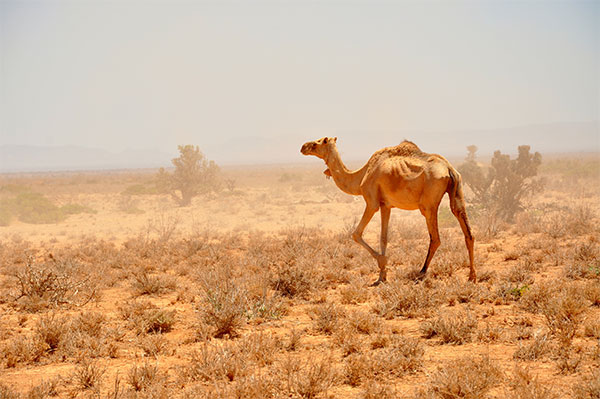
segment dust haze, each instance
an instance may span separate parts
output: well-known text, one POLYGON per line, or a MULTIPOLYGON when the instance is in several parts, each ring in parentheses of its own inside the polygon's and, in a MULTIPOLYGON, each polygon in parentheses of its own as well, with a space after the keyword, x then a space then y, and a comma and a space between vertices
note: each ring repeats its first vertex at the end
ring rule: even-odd
POLYGON ((597 397, 600 390, 600 151, 599 2, 336 2, 236 3, 144 1, 36 2, 7 0, 0 3, 0 398, 274 398, 562 398, 579 399, 597 397), (363 168, 375 151, 398 144, 409 139, 423 151, 388 150, 395 155, 363 168), (362 235, 373 254, 351 239, 366 213, 374 214, 362 235), (301 145, 325 137, 329 147, 305 147, 301 145), (437 196, 419 195, 435 185, 437 196), (389 224, 386 249, 381 227, 389 224), (386 221, 387 205, 395 205, 386 221))

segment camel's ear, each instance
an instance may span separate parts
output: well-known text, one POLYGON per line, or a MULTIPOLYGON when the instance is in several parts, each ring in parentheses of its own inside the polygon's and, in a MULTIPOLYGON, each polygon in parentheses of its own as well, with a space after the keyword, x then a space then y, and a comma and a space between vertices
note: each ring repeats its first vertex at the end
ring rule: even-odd
POLYGON ((324 137, 326 138, 323 138, 323 142, 321 143, 326 144, 328 143, 328 137, 324 137))
POLYGON ((337 137, 334 137, 333 140, 335 144, 337 141, 337 137))

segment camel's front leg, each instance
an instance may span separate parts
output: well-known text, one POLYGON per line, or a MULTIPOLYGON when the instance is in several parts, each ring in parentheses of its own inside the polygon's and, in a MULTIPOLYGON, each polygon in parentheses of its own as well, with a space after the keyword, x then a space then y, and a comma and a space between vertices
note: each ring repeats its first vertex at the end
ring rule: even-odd
POLYGON ((361 245, 377 260, 379 265, 381 265, 380 258, 384 260, 383 268, 384 272, 383 277, 381 271, 381 266, 380 267, 380 274, 379 279, 372 285, 378 285, 381 281, 385 281, 385 256, 380 256, 369 244, 365 242, 362 236, 365 229, 375 213, 377 212, 378 208, 377 206, 369 205, 368 202, 363 215, 358 225, 352 235, 353 240, 361 245))

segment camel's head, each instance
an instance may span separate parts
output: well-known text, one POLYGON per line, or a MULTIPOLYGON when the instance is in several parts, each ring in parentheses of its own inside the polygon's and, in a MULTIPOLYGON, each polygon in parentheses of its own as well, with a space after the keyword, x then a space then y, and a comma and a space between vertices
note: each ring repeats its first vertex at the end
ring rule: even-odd
POLYGON ((317 158, 326 159, 327 155, 330 153, 331 147, 335 145, 337 137, 332 138, 328 137, 324 137, 315 141, 306 142, 301 149, 301 153, 304 155, 313 155, 319 157, 317 158))

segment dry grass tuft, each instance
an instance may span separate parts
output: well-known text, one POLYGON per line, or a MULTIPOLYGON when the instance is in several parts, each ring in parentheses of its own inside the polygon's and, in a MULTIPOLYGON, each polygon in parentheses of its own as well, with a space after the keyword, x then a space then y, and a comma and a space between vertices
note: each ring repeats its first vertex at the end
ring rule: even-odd
POLYGON ((541 383, 537 377, 532 376, 528 369, 524 369, 516 365, 515 365, 512 378, 509 382, 510 392, 507 396, 512 399, 557 399, 561 396, 555 392, 551 386, 541 383))
POLYGON ((228 337, 232 338, 238 336, 238 330, 245 322, 245 316, 247 308, 247 291, 241 286, 230 279, 218 274, 210 274, 203 282, 204 298, 199 310, 201 320, 212 329, 211 336, 218 338, 228 337))
POLYGON ((37 263, 33 258, 29 258, 24 268, 15 274, 19 287, 19 292, 16 296, 17 303, 22 309, 32 312, 36 312, 53 307, 72 304, 82 305, 94 297, 95 291, 84 268, 80 263, 70 260, 59 261, 55 259, 46 263, 37 263))
POLYGON ((106 369, 101 367, 96 363, 87 361, 83 361, 79 366, 77 366, 69 378, 71 389, 75 392, 79 392, 89 390, 97 390, 106 369))
POLYGON ((166 384, 167 378, 166 374, 159 372, 158 367, 146 363, 140 366, 134 365, 129 371, 126 378, 126 381, 133 391, 137 392, 152 391, 156 391, 156 387, 162 387, 166 384))
POLYGON ((420 329, 423 337, 428 339, 435 336, 439 336, 443 344, 449 343, 454 344, 463 344, 471 341, 473 334, 476 330, 477 326, 477 319, 470 311, 460 310, 448 310, 439 313, 433 320, 427 320, 421 324, 420 329))
POLYGON ((418 391, 416 397, 421 398, 460 399, 458 398, 471 399, 485 398, 488 391, 493 387, 502 383, 503 376, 499 366, 487 356, 481 357, 466 357, 455 360, 433 373, 429 379, 427 388, 418 391))
POLYGON ((137 272, 133 273, 132 278, 132 287, 135 296, 160 294, 174 290, 176 286, 175 280, 171 277, 166 275, 150 275, 144 268, 140 268, 137 272))
POLYGON ((393 376, 400 376, 418 371, 422 368, 424 349, 417 339, 403 338, 398 338, 394 337, 391 344, 385 348, 363 353, 357 352, 347 357, 345 364, 345 381, 352 386, 357 386, 362 384, 367 381, 377 380, 382 381, 393 376))
POLYGON ((314 321, 315 325, 315 331, 330 335, 336 330, 340 322, 340 319, 346 317, 344 309, 340 306, 334 303, 325 303, 314 306, 311 310, 310 314, 314 321))
POLYGON ((394 282, 383 286, 378 291, 379 296, 373 308, 376 313, 388 319, 398 316, 411 317, 417 317, 427 315, 432 307, 436 302, 432 290, 428 289, 425 283, 408 283, 394 282))
POLYGON ((304 362, 297 358, 288 357, 282 364, 280 373, 284 376, 284 392, 291 396, 296 396, 309 399, 317 398, 321 395, 326 395, 327 390, 334 384, 338 377, 332 359, 326 358, 319 360, 312 359, 304 362))
POLYGON ((544 333, 537 333, 532 341, 526 344, 519 340, 518 348, 513 354, 513 358, 519 360, 524 360, 533 361, 541 359, 545 355, 551 351, 550 340, 548 335, 544 333))
POLYGON ((596 369, 587 374, 583 375, 573 388, 573 395, 575 399, 595 399, 600 398, 600 369, 596 369))

